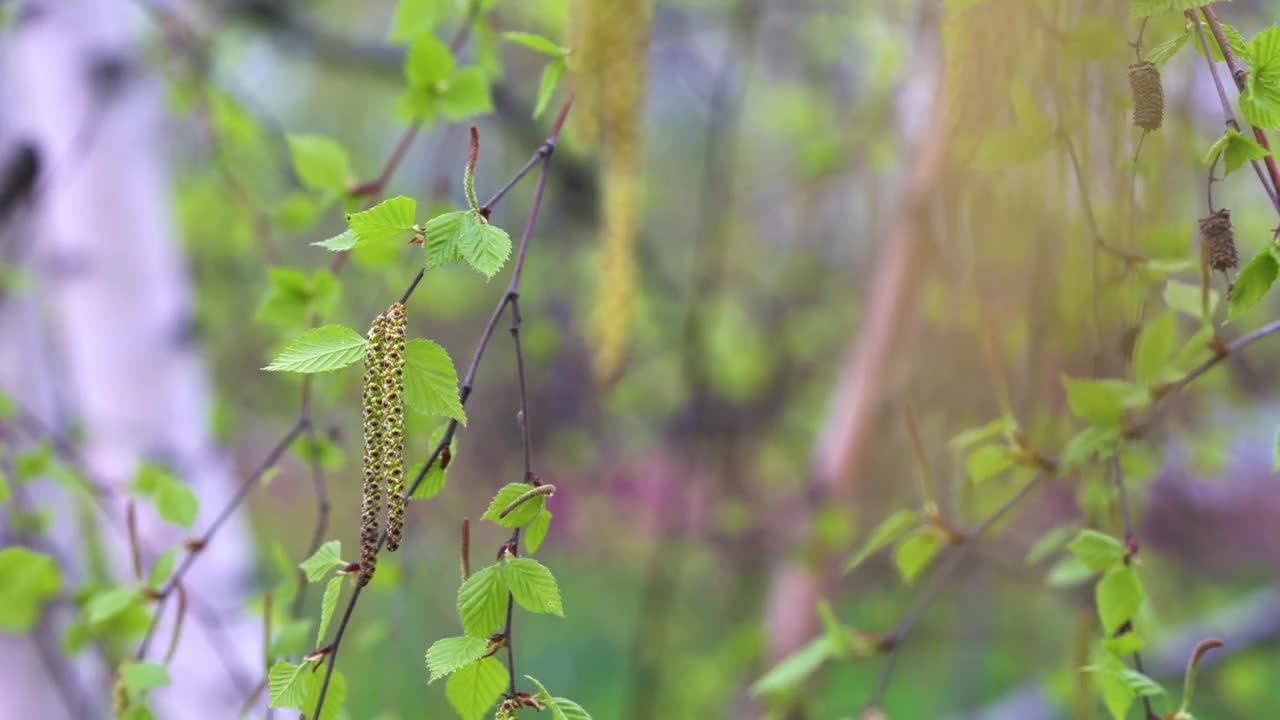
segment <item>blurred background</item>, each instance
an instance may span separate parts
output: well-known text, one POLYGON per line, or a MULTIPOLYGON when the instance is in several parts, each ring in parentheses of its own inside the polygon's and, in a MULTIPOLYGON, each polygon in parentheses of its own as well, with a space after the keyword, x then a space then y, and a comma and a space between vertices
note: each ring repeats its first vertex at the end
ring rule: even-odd
MULTIPOLYGON (((533 468, 559 490, 547 503, 556 518, 539 557, 558 577, 567 616, 517 615, 517 667, 602 718, 855 718, 873 696, 886 662, 897 664, 881 706, 889 718, 1107 718, 1083 667, 1099 634, 1089 579, 1063 558, 1062 543, 1081 526, 1123 535, 1119 497, 1102 459, 1048 481, 971 552, 894 657, 829 662, 776 690, 751 685, 821 633, 820 600, 847 626, 885 634, 924 591, 891 548, 843 574, 844 563, 892 511, 931 508, 948 528, 973 528, 1036 474, 1024 464, 976 474, 961 432, 1012 417, 1028 445, 1054 457, 1083 425, 1066 406, 1062 376, 1127 379, 1138 330, 1168 315, 1184 371, 1209 356, 1200 322, 1199 218, 1207 213, 1205 153, 1223 130, 1222 108, 1196 34, 1179 11, 1141 21, 1115 0, 667 0, 426 0, 316 1, 0 0, 0 477, 5 480, 2 544, 54 557, 56 569, 3 563, 0 707, 5 717, 110 718, 116 667, 134 655, 160 604, 134 593, 106 612, 112 591, 133 586, 134 547, 144 568, 216 523, 185 579, 185 623, 170 662, 171 685, 150 691, 155 718, 219 718, 268 713, 262 686, 269 663, 313 651, 320 587, 299 595, 295 565, 330 537, 356 557, 362 445, 359 371, 293 377, 261 371, 285 342, 320 320, 364 330, 420 268, 419 247, 367 248, 339 256, 313 245, 345 230, 343 214, 398 194, 417 199, 420 220, 462 206, 468 125, 479 130, 478 196, 488 198, 536 153, 567 106, 520 287, 533 468), (1150 134, 1134 128, 1127 70, 1138 54, 1183 41, 1163 66, 1164 126, 1150 134), (416 94, 412 47, 426 34, 450 49, 460 73, 432 100, 416 94), (140 490, 151 472, 194 490, 194 519, 175 523, 140 490), (290 136, 325 136, 342 148, 337 184, 308 172, 290 136)), ((1149 627, 1145 669, 1176 697, 1191 645, 1211 635, 1228 641, 1206 664, 1194 707, 1198 718, 1267 718, 1280 714, 1280 485, 1273 471, 1280 408, 1271 400, 1280 341, 1258 342, 1171 398, 1153 427, 1118 452, 1140 543, 1149 627)), ((455 634, 460 520, 471 518, 473 555, 484 563, 506 532, 478 521, 498 487, 523 479, 518 379, 504 320, 480 362, 443 491, 409 506, 406 547, 383 557, 342 641, 346 718, 452 717, 441 683, 429 685, 422 655, 434 640, 455 634)), ((409 335, 441 342, 462 375, 510 272, 488 281, 463 266, 430 270, 409 301, 409 335)), ((1277 218, 1248 167, 1210 186, 1217 207, 1230 207, 1242 260, 1265 248, 1277 218)), ((1269 2, 1234 0, 1217 11, 1247 39, 1280 18, 1269 2)), ((519 240, 537 171, 503 197, 490 219, 519 240)), ((407 464, 420 463, 437 443, 442 419, 407 414, 407 464)), ((1228 341, 1268 322, 1277 306, 1268 299, 1229 323, 1216 311, 1217 334, 1228 341)), ((167 652, 173 607, 156 627, 149 657, 167 652)))

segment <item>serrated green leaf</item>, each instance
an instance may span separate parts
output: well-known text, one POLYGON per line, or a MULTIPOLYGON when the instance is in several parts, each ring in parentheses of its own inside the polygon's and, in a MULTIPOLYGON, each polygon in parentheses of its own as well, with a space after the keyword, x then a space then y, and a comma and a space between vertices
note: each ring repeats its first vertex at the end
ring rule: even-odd
POLYGON ((1145 389, 1137 388, 1123 381, 1108 379, 1077 379, 1063 376, 1069 407, 1075 415, 1097 426, 1106 427, 1114 427, 1119 425, 1125 420, 1125 411, 1138 405, 1143 398, 1147 397, 1145 389))
POLYGON ((386 244, 398 242, 406 242, 418 232, 415 226, 416 200, 403 196, 397 196, 384 201, 366 210, 347 214, 346 219, 351 230, 356 236, 360 244, 377 243, 386 244))
POLYGON ((564 616, 559 588, 550 570, 532 558, 515 558, 508 561, 503 569, 503 574, 509 590, 517 604, 531 612, 564 616))
POLYGON ((13 546, 0 549, 0 631, 11 633, 25 633, 31 630, 40 616, 44 604, 57 595, 62 586, 61 572, 54 557, 20 546, 13 546))
POLYGON ((1114 720, 1125 720, 1136 696, 1133 690, 1120 678, 1119 669, 1111 666, 1120 662, 1108 656, 1106 663, 1101 665, 1096 664, 1084 667, 1085 671, 1095 673, 1099 687, 1103 696, 1104 703, 1114 720))
POLYGON ((302 708, 307 695, 306 672, 307 663, 296 665, 283 661, 278 661, 269 669, 268 678, 269 708, 302 708))
POLYGON ((478 222, 474 213, 469 210, 442 213, 428 221, 424 227, 424 261, 426 270, 461 260, 460 237, 470 226, 478 222))
POLYGON ((1130 0, 1130 14, 1135 17, 1147 17, 1153 15, 1197 9, 1203 4, 1203 0, 1130 0))
POLYGON ((1077 585, 1087 581, 1096 575, 1096 571, 1086 565, 1078 558, 1073 555, 1067 555, 1054 564, 1046 576, 1046 583, 1052 587, 1065 587, 1077 585))
POLYGON ((346 367, 363 358, 366 347, 366 340, 351 329, 340 325, 328 325, 310 330, 291 340, 264 370, 306 373, 328 372, 346 367))
POLYGON ((493 521, 503 527, 512 528, 520 527, 532 521, 545 504, 545 496, 536 496, 525 501, 513 510, 504 518, 499 517, 502 511, 510 505, 516 498, 533 489, 533 486, 522 483, 510 483, 501 488, 491 501, 482 519, 493 521))
MULTIPOLYGON (((321 712, 319 720, 338 720, 340 716, 347 717, 343 711, 343 707, 347 693, 345 677, 341 671, 335 670, 330 679, 324 707, 321 712)), ((324 672, 305 672, 307 689, 306 698, 302 709, 306 711, 313 709, 319 700, 319 692, 323 682, 324 672)), ((310 714, 305 717, 310 718, 310 714)))
POLYGON ((198 512, 199 502, 194 492, 188 485, 176 480, 172 480, 161 485, 154 497, 157 510, 161 517, 167 521, 189 530, 193 525, 198 512))
POLYGON ((1143 593, 1141 583, 1132 567, 1123 565, 1109 570, 1099 581, 1095 590, 1095 598, 1098 612, 1104 633, 1109 636, 1114 635, 1120 627, 1134 618, 1142 601, 1143 593))
POLYGON ((768 695, 795 687, 815 672, 829 660, 835 658, 835 650, 829 636, 824 633, 799 650, 781 661, 750 686, 750 694, 754 696, 768 695))
POLYGON ((948 446, 953 450, 962 451, 985 442, 1006 433, 1016 425, 1012 419, 1006 416, 1002 416, 990 422, 978 427, 966 430, 958 434, 949 441, 948 446))
POLYGON ((429 33, 424 33, 417 36, 410 46, 404 61, 404 75, 409 85, 414 88, 433 89, 437 84, 447 81, 454 73, 455 61, 452 53, 444 43, 429 33))
MULTIPOLYGON (((310 648, 309 643, 311 632, 311 620, 304 618, 285 623, 275 631, 275 636, 272 641, 268 655, 273 657, 297 655, 310 648)), ((278 597, 275 601, 285 603, 284 597, 278 597)), ((286 587, 295 588, 296 584, 290 583, 286 587)))
POLYGON ((525 551, 531 555, 538 551, 549 529, 552 519, 552 513, 544 507, 534 518, 530 523, 525 534, 525 551))
POLYGON ((970 455, 966 463, 967 475, 973 483, 980 483, 995 477, 1014 464, 1015 457, 1009 447, 1001 445, 989 445, 978 448, 970 455))
POLYGON ((1273 26, 1263 31, 1247 44, 1243 55, 1250 67, 1245 86, 1239 100, 1241 113, 1250 124, 1263 129, 1274 129, 1280 126, 1280 26, 1273 26))
POLYGON ((128 691, 132 694, 142 693, 151 689, 168 686, 171 682, 169 674, 166 668, 159 664, 151 662, 127 662, 121 665, 120 672, 121 680, 128 691))
POLYGON ((567 54, 567 50, 561 47, 552 41, 542 36, 525 32, 505 32, 501 35, 506 40, 517 43, 535 51, 554 57, 560 57, 567 54))
POLYGON ((1190 40, 1193 34, 1191 30, 1185 30, 1179 34, 1151 48, 1147 55, 1146 60, 1161 68, 1190 40))
POLYGON ((1280 274, 1280 265, 1270 244, 1245 265, 1237 275, 1229 300, 1229 319, 1235 319, 1241 313, 1259 303, 1267 294, 1280 274))
MULTIPOLYGON (((443 468, 439 457, 432 465, 417 488, 412 496, 413 500, 428 499, 435 496, 443 489, 447 482, 447 468, 443 468)), ((440 444, 450 424, 445 422, 433 431, 428 447, 434 447, 440 444)), ((407 476, 410 482, 415 481, 418 475, 422 470, 425 460, 418 462, 412 467, 407 476)), ((456 433, 451 441, 449 451, 452 456, 456 456, 458 440, 456 433)))
POLYGON ((322 644, 341 593, 344 576, 336 575, 328 581, 322 598, 321 613, 316 639, 317 646, 322 644))
POLYGON ((148 586, 153 589, 159 589, 170 577, 174 569, 179 548, 175 547, 167 550, 157 557, 152 564, 148 576, 148 586))
POLYGON ((329 571, 347 564, 341 557, 341 542, 337 540, 331 540, 321 544, 312 555, 300 563, 298 567, 305 573, 309 582, 319 582, 329 571))
POLYGON ((349 228, 339 234, 322 241, 315 242, 311 245, 318 246, 333 251, 346 251, 354 248, 357 244, 359 239, 353 230, 349 228))
POLYGON ((446 686, 446 696, 450 704, 464 720, 481 720, 498 700, 507 686, 507 672, 502 663, 492 657, 479 660, 456 671, 450 676, 446 686))
POLYGON ((906 583, 911 584, 929 564, 945 544, 946 539, 941 530, 932 526, 926 526, 917 529, 900 543, 895 552, 895 564, 901 576, 906 583))
POLYGON ((1123 563, 1126 552, 1125 547, 1120 541, 1108 535, 1089 529, 1080 531, 1074 540, 1069 544, 1069 548, 1073 554, 1093 570, 1100 571, 1106 571, 1123 563))
POLYGON ((430 33, 447 14, 449 7, 448 0, 398 0, 388 36, 390 42, 405 43, 424 33, 430 33))
POLYGON ((505 621, 507 598, 507 589, 505 580, 500 567, 492 565, 475 572, 458 590, 457 607, 465 633, 475 637, 487 638, 499 629, 505 621))
POLYGON ((561 697, 555 697, 551 699, 551 704, 554 720, 592 720, 590 714, 580 705, 574 701, 561 697))
POLYGON ((917 525, 920 520, 918 512, 910 510, 899 510, 890 515, 876 527, 858 552, 854 554, 846 564, 845 573, 852 571, 869 557, 895 541, 903 534, 917 525))
POLYGON ((459 394, 457 374, 453 363, 446 350, 435 342, 424 339, 414 339, 406 343, 404 371, 404 403, 412 410, 427 415, 447 417, 457 420, 465 426, 466 416, 459 394))
POLYGON ((1268 154, 1265 148, 1251 138, 1243 135, 1233 128, 1228 128, 1227 132, 1217 140, 1206 155, 1206 163, 1211 163, 1221 153, 1225 176, 1237 170, 1252 160, 1265 158, 1268 154))
POLYGON ((1149 385, 1158 381, 1169 363, 1177 342, 1177 327, 1175 315, 1170 311, 1166 311, 1145 326, 1139 334, 1135 342, 1132 362, 1135 381, 1142 385, 1149 385))
POLYGON ((1143 648, 1145 644, 1142 638, 1135 632, 1125 632, 1118 636, 1112 637, 1104 638, 1102 644, 1103 648, 1114 655, 1119 656, 1127 656, 1139 651, 1143 648))
MULTIPOLYGON (((1222 23, 1223 32, 1227 39, 1228 45, 1238 58, 1244 58, 1247 51, 1247 43, 1238 30, 1229 24, 1222 23)), ((1223 62, 1225 57, 1214 35, 1209 27, 1205 27, 1205 38, 1215 62, 1223 62)), ((1200 57, 1205 57, 1204 49, 1197 39, 1193 44, 1200 57)), ((1188 29, 1188 32, 1195 34, 1195 30, 1188 29)))
POLYGON ((473 116, 493 111, 493 107, 488 78, 480 67, 469 67, 460 70, 450 79, 446 88, 439 95, 437 99, 438 106, 442 114, 451 121, 457 122, 473 116))
POLYGON ((129 587, 116 587, 95 594, 86 605, 86 615, 90 624, 98 624, 106 622, 119 615, 141 601, 141 594, 137 588, 129 587))
POLYGON ((565 73, 567 69, 567 63, 562 59, 556 59, 546 65, 541 75, 532 118, 536 119, 542 115, 565 73))
POLYGON ((288 134, 287 139, 293 164, 303 185, 314 190, 323 190, 341 192, 345 190, 351 171, 348 157, 343 147, 330 138, 320 135, 288 134))
POLYGON ((1024 560, 1027 565, 1033 565, 1037 564, 1064 546, 1077 532, 1075 527, 1070 525, 1064 525, 1052 529, 1044 534, 1031 545, 1024 560))
POLYGON ((461 636, 441 639, 433 643, 426 653, 426 662, 430 675, 429 683, 432 683, 483 657, 488 650, 489 644, 488 639, 470 636, 461 636))
POLYGON ((307 325, 314 314, 330 312, 335 305, 340 294, 340 288, 334 276, 324 269, 308 275, 297 268, 277 267, 268 269, 268 287, 257 309, 256 318, 261 321, 284 327, 295 328, 307 325))
POLYGON ((487 223, 478 223, 466 230, 459 238, 461 254, 468 264, 487 278, 492 278, 503 266, 511 253, 511 240, 507 233, 500 228, 487 223))
MULTIPOLYGON (((1163 294, 1164 301, 1169 308, 1200 320, 1206 316, 1202 311, 1202 292, 1201 287, 1171 280, 1166 283, 1163 294)), ((1214 290, 1210 290, 1209 293, 1207 313, 1208 317, 1212 317, 1219 301, 1219 294, 1214 290)))
POLYGON ((1120 673, 1120 677, 1139 697, 1153 697, 1163 695, 1166 691, 1156 681, 1144 674, 1131 668, 1124 668, 1120 673))

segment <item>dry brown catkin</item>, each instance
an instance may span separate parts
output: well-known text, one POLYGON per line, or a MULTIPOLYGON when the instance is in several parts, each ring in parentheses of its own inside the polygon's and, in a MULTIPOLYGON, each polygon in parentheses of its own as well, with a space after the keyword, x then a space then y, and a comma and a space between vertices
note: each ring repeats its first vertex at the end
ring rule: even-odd
POLYGON ((405 305, 397 303, 392 305, 386 312, 387 320, 385 350, 382 373, 383 433, 382 465, 388 503, 387 550, 394 553, 401 544, 404 523, 405 497, 403 451, 403 405, 404 383, 403 371, 405 359, 407 315, 405 305))
POLYGON ((368 334, 368 346, 366 352, 362 402, 363 406, 364 434, 363 496, 361 510, 360 540, 361 554, 358 582, 362 586, 369 582, 375 570, 382 504, 383 402, 382 366, 385 361, 386 327, 386 314, 380 314, 373 321, 368 334))
POLYGON ((1203 249, 1207 263, 1212 269, 1223 272, 1236 268, 1238 264, 1238 257, 1229 210, 1222 207, 1199 221, 1203 249))
POLYGON ((1129 77, 1134 104, 1133 125, 1148 131, 1158 130, 1162 125, 1164 101, 1161 79, 1158 68, 1150 62, 1144 61, 1129 66, 1129 77))

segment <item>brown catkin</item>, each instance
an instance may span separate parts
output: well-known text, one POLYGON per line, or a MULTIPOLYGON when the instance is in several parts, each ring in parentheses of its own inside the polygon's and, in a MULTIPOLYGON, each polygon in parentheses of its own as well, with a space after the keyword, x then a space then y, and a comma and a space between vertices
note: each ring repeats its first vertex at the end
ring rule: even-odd
POLYGON ((403 372, 406 344, 405 334, 407 318, 405 305, 396 303, 387 310, 386 349, 382 372, 383 434, 382 465, 388 504, 387 551, 394 552, 400 547, 404 522, 405 498, 403 452, 403 404, 404 382, 403 372))
POLYGON ((368 334, 368 345, 365 357, 365 371, 362 402, 363 406, 364 436, 363 496, 361 510, 360 540, 361 556, 358 582, 362 587, 369 582, 375 570, 380 521, 382 509, 383 397, 382 368, 386 358, 386 334, 387 320, 385 312, 374 319, 368 334))
POLYGON ((1163 118, 1164 100, 1162 85, 1158 68, 1150 62, 1144 61, 1129 66, 1129 77, 1134 104, 1133 125, 1148 131, 1154 131, 1161 127, 1163 118))
POLYGON ((1222 208, 1199 220, 1203 252, 1208 266, 1214 270, 1225 272, 1238 266, 1238 257, 1229 210, 1222 208))

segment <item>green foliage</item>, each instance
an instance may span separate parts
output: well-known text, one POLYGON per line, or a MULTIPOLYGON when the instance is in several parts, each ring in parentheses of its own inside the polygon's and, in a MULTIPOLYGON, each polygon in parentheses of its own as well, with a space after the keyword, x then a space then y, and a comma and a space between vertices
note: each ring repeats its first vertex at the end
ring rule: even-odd
POLYGON ((1135 17, 1146 17, 1154 15, 1198 9, 1204 3, 1199 0, 1129 0, 1130 14, 1135 17))
MULTIPOLYGON (((1187 29, 1167 40, 1151 48, 1147 54, 1146 59, 1159 67, 1165 65, 1192 37, 1194 31, 1187 29)), ((1195 45, 1199 50, 1199 44, 1195 45)))
POLYGON ((1258 160, 1266 157, 1269 153, 1257 141, 1242 134, 1234 128, 1228 128, 1225 134, 1212 145, 1205 158, 1206 163, 1212 163, 1220 154, 1224 168, 1224 175, 1228 175, 1240 168, 1252 160, 1258 160))
POLYGON ((504 517, 500 517, 501 512, 520 496, 533 489, 533 486, 523 483, 510 483, 501 488, 491 501, 482 518, 492 521, 503 527, 514 528, 523 526, 531 522, 543 508, 545 504, 545 496, 541 495, 527 499, 504 517))
POLYGON ((905 533, 920 523, 920 517, 918 512, 910 510, 898 510, 881 522, 858 551, 850 558, 845 567, 845 573, 850 572, 871 556, 883 548, 893 543, 905 533))
POLYGON ((1026 565, 1034 565, 1060 550, 1077 532, 1073 526, 1065 525, 1051 529, 1035 541, 1028 551, 1025 560, 1026 565))
POLYGON ((429 221, 423 228, 425 268, 429 269, 454 262, 464 260, 474 269, 490 278, 500 270, 510 255, 511 243, 509 235, 501 229, 490 224, 474 210, 464 210, 441 214, 429 221))
POLYGON ((171 576, 175 567, 179 548, 175 547, 167 550, 160 554, 152 564, 148 574, 147 585, 153 589, 159 589, 166 583, 171 576))
POLYGON ((446 686, 446 696, 450 704, 464 720, 481 720, 500 697, 507 686, 508 679, 505 667, 501 662, 491 657, 479 660, 456 671, 450 676, 446 686))
POLYGON ((543 114, 550 100, 568 68, 567 61, 561 57, 550 62, 545 66, 540 78, 539 85, 532 117, 536 119, 543 114))
POLYGON ((166 469, 153 463, 143 463, 136 472, 130 487, 135 493, 151 499, 155 506, 158 514, 166 521, 187 529, 192 527, 198 513, 199 503, 193 490, 166 469))
POLYGON ((138 694, 154 688, 168 686, 171 682, 169 674, 165 667, 156 663, 148 662, 125 662, 120 669, 120 676, 125 687, 132 694, 138 694))
POLYGON ((308 331, 288 342, 271 363, 263 369, 270 371, 283 371, 303 373, 315 373, 332 371, 346 367, 362 359, 366 349, 366 340, 350 328, 339 325, 327 325, 308 331))
POLYGON ((408 86, 400 101, 400 111, 409 118, 422 122, 430 122, 439 114, 450 120, 457 121, 493 110, 487 77, 481 67, 457 68, 454 57, 446 45, 430 34, 421 34, 411 44, 405 58, 404 71, 408 86))
POLYGON ((424 339, 413 339, 406 344, 404 370, 404 401, 406 406, 415 411, 430 416, 440 416, 458 420, 461 424, 466 425, 466 415, 459 396, 457 375, 453 362, 445 349, 435 342, 424 339))
POLYGON ((339 284, 333 274, 323 269, 308 275, 299 269, 284 267, 268 268, 268 288, 258 308, 257 317, 260 321, 287 328, 301 327, 308 324, 312 315, 329 313, 335 307, 340 293, 339 284))
POLYGON ((911 584, 929 564, 946 543, 946 536, 941 530, 933 526, 926 526, 917 529, 899 544, 895 552, 895 564, 903 580, 911 584))
POLYGON ((750 687, 750 693, 755 696, 768 695, 789 689, 798 685, 820 668, 829 660, 836 657, 836 648, 829 634, 825 634, 818 637, 796 652, 784 659, 768 671, 750 687))
POLYGON ((330 138, 319 135, 303 135, 291 134, 287 137, 292 161, 299 178, 305 186, 313 190, 343 192, 351 175, 350 164, 347 154, 340 144, 330 138))
MULTIPOLYGON (((1244 58, 1247 48, 1247 43, 1237 29, 1230 25, 1223 23, 1222 28, 1229 47, 1238 58, 1244 58)), ((1225 57, 1210 28, 1205 26, 1206 40, 1215 62, 1225 62, 1225 57)), ((1193 44, 1199 56, 1204 57, 1204 50, 1201 44, 1197 41, 1193 44)), ((1187 32, 1194 34, 1196 30, 1189 28, 1187 32)))
POLYGON ((542 36, 533 33, 523 32, 504 32, 502 38, 514 42, 536 51, 552 57, 562 57, 568 54, 568 49, 561 47, 552 41, 542 36))
POLYGON ((481 222, 472 226, 458 238, 459 248, 464 260, 487 278, 492 278, 503 266, 510 255, 512 243, 510 237, 504 230, 486 222, 481 222))
POLYGON ((1016 427, 1016 422, 1011 418, 1004 415, 990 422, 978 427, 966 430, 958 434, 949 441, 948 446, 953 450, 962 451, 1000 436, 1008 436, 1016 427))
POLYGON ((1207 295, 1207 307, 1204 306, 1205 297, 1201 287, 1171 280, 1166 283, 1163 295, 1164 300, 1167 306, 1176 311, 1197 319, 1203 319, 1207 322, 1212 316, 1217 306, 1219 295, 1216 290, 1210 290, 1207 295))
POLYGON ((1086 529, 1080 531, 1068 547, 1073 554, 1093 570, 1100 571, 1108 571, 1123 562, 1126 551, 1124 546, 1119 540, 1094 530, 1086 529))
POLYGON ((1243 56, 1250 66, 1244 90, 1239 99, 1240 112, 1250 124, 1260 128, 1269 129, 1280 128, 1280 25, 1263 31, 1247 44, 1243 56))
POLYGON ((121 586, 112 588, 96 593, 89 601, 86 606, 86 612, 88 620, 91 624, 101 624, 109 621, 141 602, 142 596, 137 588, 121 586))
POLYGON ((321 544, 312 555, 300 563, 298 567, 304 572, 309 582, 317 582, 323 579, 330 570, 341 567, 345 567, 348 563, 341 558, 341 542, 337 540, 331 540, 321 544))
POLYGON ((321 614, 316 637, 317 646, 322 643, 336 608, 345 577, 341 575, 336 575, 328 580, 322 599, 321 608, 321 614))
POLYGON ((1171 312, 1165 312, 1145 326, 1139 334, 1135 342, 1132 361, 1134 380, 1140 385, 1149 385, 1160 380, 1170 361, 1177 342, 1177 325, 1175 315, 1171 312))
POLYGON ((560 697, 553 697, 541 682, 531 676, 524 676, 539 689, 535 696, 545 707, 551 709, 553 720, 591 720, 591 716, 576 702, 560 697))
POLYGON ((1113 655, 1105 654, 1100 657, 1098 661, 1083 668, 1084 671, 1094 674, 1103 694, 1104 703, 1114 720, 1125 720, 1132 705, 1139 697, 1155 697, 1164 694, 1164 690, 1150 678, 1135 670, 1126 667, 1123 662, 1113 655))
POLYGON ((1096 585, 1095 592, 1095 601, 1104 633, 1108 636, 1114 635, 1121 626, 1133 620, 1142 602, 1143 590, 1136 573, 1131 566, 1121 565, 1106 572, 1096 585))
POLYGON ((62 576, 54 557, 19 546, 12 546, 0 549, 0 631, 8 633, 25 633, 30 631, 38 620, 44 604, 57 595, 62 586, 62 576))
MULTIPOLYGON (((438 458, 427 471, 422 481, 411 497, 415 500, 428 499, 438 494, 446 486, 448 469, 442 467, 442 461, 438 458)), ((434 448, 440 443, 450 424, 446 423, 439 426, 432 434, 429 445, 434 448)), ((415 464, 408 473, 407 477, 415 480, 422 471, 425 459, 415 464)), ((457 452, 457 438, 455 434, 450 443, 449 451, 451 455, 456 456, 457 452)))
POLYGON ((398 0, 389 34, 389 40, 396 42, 407 42, 424 33, 431 33, 447 14, 449 6, 448 0, 398 0))
POLYGON ((525 549, 528 554, 534 554, 539 550, 544 539, 549 530, 552 519, 552 513, 544 507, 534 518, 530 523, 525 534, 525 549))
POLYGON ((346 219, 352 233, 356 236, 357 244, 371 244, 376 245, 400 243, 406 242, 419 232, 415 226, 416 200, 403 196, 397 196, 386 200, 366 210, 347 214, 346 219))
POLYGON ((492 565, 475 572, 459 589, 457 599, 457 608, 465 633, 473 637, 487 638, 501 627, 505 619, 507 596, 507 586, 500 566, 492 565))
POLYGON ((278 661, 269 669, 268 678, 269 708, 302 708, 307 695, 307 679, 310 663, 293 664, 283 661, 278 661))
POLYGON ((1236 279, 1229 302, 1229 318, 1234 319, 1241 313, 1256 305, 1269 291, 1280 273, 1280 262, 1277 258, 1277 249, 1272 243, 1265 248, 1241 269, 1236 279))
POLYGON ((432 644, 426 654, 426 661, 430 674, 430 683, 478 660, 484 656, 489 649, 488 639, 471 636, 460 636, 441 639, 432 644))
POLYGON ((1012 450, 1004 445, 987 445, 977 448, 968 458, 966 466, 968 476, 973 483, 980 483, 995 477, 1013 465, 1016 459, 1012 450))
POLYGON ((564 616, 559 588, 551 572, 539 562, 531 558, 515 558, 508 561, 502 569, 502 575, 510 592, 516 603, 530 612, 564 616))
POLYGON ((1094 425, 1102 427, 1116 427, 1124 422, 1126 409, 1132 409, 1139 406, 1148 399, 1145 389, 1136 387, 1122 381, 1109 379, 1076 379, 1064 376, 1063 380, 1066 391, 1068 404, 1073 413, 1082 419, 1094 425))

